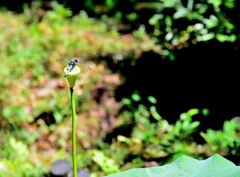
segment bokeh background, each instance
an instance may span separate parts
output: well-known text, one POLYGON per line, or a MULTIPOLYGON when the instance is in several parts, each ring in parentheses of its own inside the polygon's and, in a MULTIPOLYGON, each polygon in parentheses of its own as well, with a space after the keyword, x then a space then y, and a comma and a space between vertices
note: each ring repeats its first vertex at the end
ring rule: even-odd
POLYGON ((75 86, 77 113, 77 148, 78 168, 84 170, 92 177, 102 176, 137 167, 148 167, 170 163, 182 155, 186 155, 199 159, 205 159, 217 153, 236 164, 240 165, 240 109, 239 105, 240 95, 239 79, 240 59, 240 2, 236 0, 127 0, 44 1, 2 0, 0 4, 0 143, 0 177, 43 177, 52 176, 51 171, 52 164, 58 160, 64 160, 71 163, 71 115, 69 97, 69 87, 63 76, 63 69, 72 58, 78 58, 81 72, 75 86))

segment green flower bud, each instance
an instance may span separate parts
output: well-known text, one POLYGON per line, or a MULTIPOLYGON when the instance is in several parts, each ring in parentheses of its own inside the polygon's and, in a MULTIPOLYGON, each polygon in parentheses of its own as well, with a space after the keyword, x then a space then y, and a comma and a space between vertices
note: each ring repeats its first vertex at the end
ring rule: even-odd
POLYGON ((67 74, 66 78, 67 76, 67 80, 71 88, 73 88, 77 79, 78 76, 81 71, 81 69, 77 66, 75 66, 67 75, 68 68, 69 67, 65 67, 64 70, 64 72, 67 74))

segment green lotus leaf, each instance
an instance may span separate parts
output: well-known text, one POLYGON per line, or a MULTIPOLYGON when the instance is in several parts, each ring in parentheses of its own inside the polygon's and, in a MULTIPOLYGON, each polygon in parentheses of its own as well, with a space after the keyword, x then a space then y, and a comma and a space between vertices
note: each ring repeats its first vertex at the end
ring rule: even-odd
POLYGON ((126 171, 111 175, 105 177, 240 177, 240 166, 236 166, 235 164, 221 156, 217 154, 216 154, 204 160, 197 160, 193 158, 186 156, 182 156, 170 164, 159 166, 147 168, 139 168, 131 169, 126 171))

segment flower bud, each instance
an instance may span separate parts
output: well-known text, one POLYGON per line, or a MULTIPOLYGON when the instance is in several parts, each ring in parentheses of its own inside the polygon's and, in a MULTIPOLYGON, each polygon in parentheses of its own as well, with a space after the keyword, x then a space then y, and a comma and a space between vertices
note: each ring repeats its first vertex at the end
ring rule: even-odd
POLYGON ((73 88, 77 79, 78 76, 81 71, 81 69, 77 66, 75 66, 67 75, 68 68, 69 67, 65 67, 64 70, 64 72, 67 74, 66 78, 67 76, 67 80, 71 88, 73 88))

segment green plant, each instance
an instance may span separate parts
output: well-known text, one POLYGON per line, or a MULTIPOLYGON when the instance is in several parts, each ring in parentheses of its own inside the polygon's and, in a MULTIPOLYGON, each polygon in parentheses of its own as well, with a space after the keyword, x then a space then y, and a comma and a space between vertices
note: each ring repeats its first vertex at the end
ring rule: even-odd
POLYGON ((156 177, 160 176, 165 177, 178 177, 182 176, 187 177, 205 177, 209 176, 224 177, 238 177, 240 173, 240 167, 237 166, 231 162, 217 154, 204 160, 197 160, 193 158, 187 156, 183 156, 179 158, 175 161, 170 164, 164 165, 165 166, 160 166, 148 168, 141 168, 128 170, 120 173, 107 176, 105 177, 126 177, 124 176, 133 177, 156 177))
POLYGON ((193 116, 194 116, 200 113, 200 110, 195 108, 188 111, 180 115, 180 118, 173 126, 169 125, 167 121, 163 119, 159 113, 158 113, 156 105, 157 104, 157 100, 152 96, 148 96, 147 99, 147 106, 139 103, 142 99, 142 98, 137 92, 132 94, 130 99, 125 98, 123 101, 124 107, 131 112, 132 112, 133 119, 136 126, 133 129, 132 135, 138 137, 143 140, 145 140, 151 142, 151 139, 155 137, 158 133, 163 132, 169 132, 174 138, 183 140, 187 137, 194 133, 200 124, 200 122, 198 121, 193 121, 193 116), (153 120, 150 119, 153 118, 153 120), (160 129, 163 128, 163 130, 160 129))
POLYGON ((105 174, 110 174, 120 172, 120 168, 118 164, 112 159, 108 157, 102 152, 98 150, 92 150, 90 151, 91 157, 91 158, 99 167, 100 165, 101 171, 102 169, 105 174))
POLYGON ((179 138, 184 139, 186 138, 196 131, 196 129, 200 124, 200 122, 198 121, 193 121, 192 118, 195 115, 199 114, 199 109, 198 109, 194 108, 196 109, 191 109, 185 113, 182 113, 180 116, 180 120, 177 120, 177 121, 174 127, 173 132, 176 138, 178 137, 179 138))
POLYGON ((149 23, 153 28, 152 32, 151 30, 152 35, 155 39, 155 41, 163 46, 162 54, 169 56, 173 61, 174 57, 172 52, 175 48, 178 49, 189 46, 190 44, 194 44, 198 42, 204 42, 212 40, 216 40, 220 42, 224 42, 237 43, 237 37, 240 33, 236 31, 237 19, 230 13, 232 9, 238 8, 235 0, 223 1, 222 0, 214 1, 209 0, 200 2, 191 0, 187 1, 187 3, 183 1, 172 1, 159 1, 156 6, 152 8, 153 12, 154 10, 158 13, 153 14, 149 21, 149 23))
POLYGON ((142 29, 146 29, 146 33, 152 36, 154 41, 161 46, 161 54, 168 57, 172 60, 176 59, 173 52, 174 49, 180 49, 199 42, 206 42, 211 40, 215 40, 221 42, 227 42, 232 43, 237 46, 239 33, 238 29, 239 19, 239 15, 234 13, 239 7, 239 3, 234 0, 210 0, 200 1, 188 0, 189 1, 178 0, 180 1, 172 0, 165 1, 161 0, 153 0, 149 1, 141 0, 121 1, 121 4, 114 0, 106 0, 105 3, 101 3, 88 0, 86 6, 88 10, 102 15, 107 13, 110 16, 115 17, 120 21, 127 24, 131 24, 132 30, 137 30, 133 33, 138 37, 142 33, 142 29), (103 10, 97 12, 98 6, 101 6, 103 10), (129 8, 125 8, 126 5, 129 8))
POLYGON ((75 105, 73 93, 73 89, 71 86, 70 90, 71 100, 72 116, 72 151, 73 167, 73 176, 76 177, 77 177, 77 169, 76 154, 76 116, 75 105))
POLYGON ((185 113, 182 113, 179 120, 173 125, 169 124, 166 120, 162 119, 160 115, 151 106, 149 111, 144 105, 140 105, 134 114, 135 125, 133 128, 130 138, 122 136, 118 136, 118 142, 121 142, 125 143, 129 146, 130 152, 136 154, 142 154, 145 158, 149 159, 153 158, 162 158, 168 156, 174 155, 174 158, 176 158, 178 153, 180 154, 184 153, 185 154, 193 153, 193 149, 195 145, 191 143, 191 138, 192 134, 196 131, 200 123, 199 121, 193 121, 191 117, 199 113, 199 109, 192 109, 185 113), (151 115, 157 118, 157 122, 151 122, 150 119, 151 115))
POLYGON ((180 115, 180 119, 174 124, 170 124, 167 120, 163 119, 157 111, 156 104, 157 106, 157 101, 154 97, 150 96, 147 98, 148 102, 148 107, 138 102, 143 99, 139 94, 135 93, 128 99, 124 99, 123 102, 129 111, 124 112, 119 116, 120 118, 119 122, 121 126, 125 126, 130 125, 132 128, 129 136, 127 135, 121 134, 117 136, 117 140, 111 145, 112 149, 117 148, 115 153, 119 151, 122 152, 121 155, 114 157, 119 163, 123 163, 121 169, 128 169, 137 165, 143 165, 145 161, 149 161, 153 160, 160 161, 164 164, 173 160, 184 154, 185 155, 190 155, 198 157, 200 153, 205 154, 207 153, 208 149, 201 145, 198 145, 192 141, 194 132, 195 134, 200 124, 200 121, 194 121, 194 116, 200 114, 200 110, 195 108, 188 111, 180 115), (132 161, 128 161, 128 163, 124 164, 125 161, 129 156, 133 158, 132 161), (198 147, 198 150, 195 148, 198 147))
POLYGON ((73 66, 73 69, 72 67, 69 73, 68 70, 70 66, 70 65, 64 69, 65 75, 67 78, 68 82, 70 86, 70 98, 71 102, 72 116, 72 151, 73 169, 73 177, 77 177, 77 160, 76 143, 76 112, 75 105, 74 94, 74 90, 73 88, 75 84, 77 78, 81 70, 80 69, 78 66, 73 66))
POLYGON ((240 129, 240 122, 239 118, 235 118, 231 119, 233 120, 225 121, 223 126, 223 130, 216 130, 208 129, 206 133, 202 132, 201 131, 201 135, 206 141, 209 145, 213 152, 217 153, 226 154, 224 155, 231 154, 240 157, 239 152, 240 154, 240 141, 239 137, 240 129))
POLYGON ((34 159, 32 158, 35 154, 30 151, 29 151, 28 147, 24 142, 17 140, 13 137, 11 136, 8 141, 4 145, 2 150, 4 151, 5 156, 4 158, 0 158, 0 165, 2 165, 2 170, 0 167, 0 177, 10 176, 19 177, 25 176, 32 177, 40 176, 41 175, 47 171, 47 167, 42 163, 34 163, 34 159), (30 170, 33 169, 35 170, 30 170))

